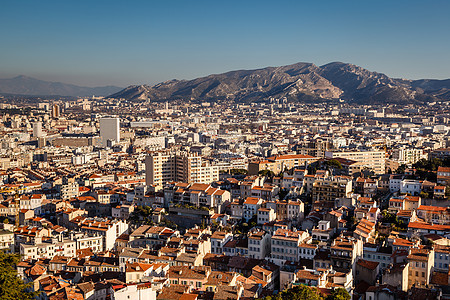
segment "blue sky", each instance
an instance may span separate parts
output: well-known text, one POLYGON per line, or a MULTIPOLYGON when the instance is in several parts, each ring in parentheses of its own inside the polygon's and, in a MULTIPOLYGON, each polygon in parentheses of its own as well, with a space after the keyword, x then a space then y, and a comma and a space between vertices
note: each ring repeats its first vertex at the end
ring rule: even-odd
POLYGON ((237 69, 249 69, 290 64, 298 62, 310 62, 320 65, 334 61, 350 62, 390 76, 414 79, 425 78, 450 78, 450 1, 405 1, 401 0, 389 1, 335 1, 197 1, 193 0, 173 1, 33 1, 1 0, 0 5, 0 77, 5 78, 20 75, 26 75, 45 80, 58 81, 90 86, 113 84, 123 86, 146 83, 152 84, 171 79, 189 79, 237 69))

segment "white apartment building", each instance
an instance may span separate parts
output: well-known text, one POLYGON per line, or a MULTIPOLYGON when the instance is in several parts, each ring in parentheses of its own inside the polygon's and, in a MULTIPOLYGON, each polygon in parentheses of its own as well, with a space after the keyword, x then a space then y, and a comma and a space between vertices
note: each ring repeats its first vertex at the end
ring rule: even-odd
POLYGON ((413 164, 417 162, 419 160, 423 158, 426 158, 426 155, 424 155, 423 149, 411 148, 402 148, 398 149, 394 149, 392 153, 392 158, 400 164, 413 164))
POLYGON ((325 158, 342 158, 364 163, 364 166, 368 168, 373 170, 377 174, 385 174, 385 151, 325 151, 325 158))
POLYGON ((271 246, 271 242, 270 244, 271 238, 270 236, 267 232, 263 231, 257 231, 249 233, 248 238, 248 257, 258 259, 263 259, 270 254, 271 246))
POLYGON ((298 257, 299 255, 299 260, 302 259, 304 259, 313 260, 316 254, 317 248, 318 250, 318 245, 315 244, 303 243, 299 245, 299 252, 298 257))
POLYGON ((254 215, 256 215, 258 210, 263 202, 263 200, 259 198, 253 197, 247 197, 243 204, 244 208, 243 209, 243 218, 247 221, 251 219, 254 215))
POLYGON ((391 175, 389 181, 389 189, 391 193, 399 192, 400 190, 401 183, 403 180, 404 176, 400 175, 391 175))
POLYGON ((100 119, 100 136, 102 140, 102 145, 106 146, 108 140, 111 140, 116 142, 116 143, 120 142, 120 122, 118 117, 105 117, 100 119))
POLYGON ((210 239, 211 241, 211 253, 216 254, 223 254, 223 247, 228 241, 232 239, 232 234, 230 233, 215 231, 212 235, 210 239))
POLYGON ((76 256, 76 242, 69 239, 63 239, 61 235, 59 238, 54 238, 49 241, 31 244, 20 244, 20 254, 23 260, 24 259, 52 258, 57 255, 59 256, 74 257, 76 256))
POLYGON ((288 201, 287 206, 287 218, 291 220, 302 221, 304 218, 304 211, 305 211, 304 207, 304 203, 301 201, 288 201))
POLYGON ((299 245, 305 241, 309 236, 308 232, 302 231, 293 231, 286 229, 277 229, 271 238, 271 259, 275 264, 279 265, 283 265, 285 261, 298 261, 299 255, 299 245))
POLYGON ((92 235, 99 235, 103 237, 104 250, 110 250, 114 249, 115 242, 117 238, 122 234, 128 232, 128 225, 125 221, 121 220, 98 219, 90 218, 83 218, 78 224, 78 226, 82 232, 85 232, 92 235))
POLYGON ((35 194, 37 195, 25 196, 27 195, 22 195, 19 199, 19 208, 21 209, 34 210, 36 214, 40 212, 40 208, 42 204, 42 200, 46 198, 45 195, 39 195, 35 194))
POLYGON ((415 196, 419 195, 421 191, 422 184, 419 180, 415 180, 405 179, 401 181, 400 186, 400 193, 405 194, 411 194, 409 195, 415 196))
POLYGON ((43 136, 42 126, 42 122, 36 122, 34 123, 33 124, 33 138, 38 138, 43 136))
POLYGON ((56 186, 57 189, 60 195, 60 198, 64 200, 73 198, 79 196, 79 185, 77 181, 73 178, 63 178, 62 183, 62 184, 56 186))
POLYGON ((112 300, 127 300, 131 299, 138 300, 145 299, 152 300, 156 300, 156 291, 150 286, 143 284, 138 285, 130 285, 119 288, 115 288, 111 287, 109 293, 112 300))
POLYGON ((14 233, 8 230, 0 229, 0 251, 5 251, 3 252, 9 253, 14 252, 14 233))
POLYGON ((104 250, 103 243, 103 237, 100 235, 94 235, 92 236, 81 233, 79 234, 75 234, 70 237, 75 241, 77 250, 82 249, 90 248, 94 253, 99 252, 104 250))
POLYGON ((260 225, 271 222, 276 220, 276 213, 274 209, 272 208, 264 208, 262 207, 257 210, 257 224, 260 225))

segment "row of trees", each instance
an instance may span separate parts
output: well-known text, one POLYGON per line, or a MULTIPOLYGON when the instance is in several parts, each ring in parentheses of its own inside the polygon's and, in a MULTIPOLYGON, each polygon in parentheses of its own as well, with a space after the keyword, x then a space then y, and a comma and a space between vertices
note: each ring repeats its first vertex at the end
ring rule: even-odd
POLYGON ((326 296, 320 293, 317 288, 311 287, 304 285, 299 285, 292 288, 279 293, 277 295, 269 296, 265 297, 264 300, 305 300, 303 299, 312 300, 349 300, 352 298, 349 294, 345 289, 341 288, 335 289, 330 295, 326 296))
MULTIPOLYGON (((442 159, 432 158, 434 159, 421 159, 411 166, 416 169, 416 178, 423 180, 436 181, 436 172, 439 167, 450 167, 450 158, 442 159)), ((396 174, 403 174, 407 168, 407 164, 401 164, 395 171, 396 174)))

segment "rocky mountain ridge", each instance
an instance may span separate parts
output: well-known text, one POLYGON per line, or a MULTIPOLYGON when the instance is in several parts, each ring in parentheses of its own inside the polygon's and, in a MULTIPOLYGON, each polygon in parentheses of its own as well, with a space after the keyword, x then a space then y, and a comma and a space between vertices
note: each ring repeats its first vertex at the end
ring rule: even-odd
POLYGON ((417 80, 393 79, 381 73, 373 72, 352 64, 337 62, 317 66, 311 63, 300 63, 278 67, 270 67, 253 70, 243 70, 233 71, 221 74, 215 74, 191 80, 170 80, 152 86, 148 85, 136 85, 130 86, 109 97, 122 98, 132 101, 140 101, 144 100, 157 101, 175 100, 179 99, 204 101, 222 99, 231 99, 242 102, 263 101, 273 97, 277 98, 285 97, 291 100, 302 101, 321 101, 333 99, 343 99, 349 102, 362 103, 422 103, 430 101, 450 100, 450 80, 433 80, 429 79, 417 80))

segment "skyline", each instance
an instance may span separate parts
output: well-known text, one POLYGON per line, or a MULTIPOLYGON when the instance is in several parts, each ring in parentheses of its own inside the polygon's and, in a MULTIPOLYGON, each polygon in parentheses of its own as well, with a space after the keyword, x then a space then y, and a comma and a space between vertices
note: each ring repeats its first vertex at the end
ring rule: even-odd
POLYGON ((125 87, 131 84, 153 84, 172 79, 190 79, 240 69, 255 69, 271 66, 279 66, 302 62, 311 62, 319 66, 334 61, 348 62, 396 78, 419 79, 423 78, 438 79, 450 78, 450 40, 445 38, 450 22, 445 13, 450 7, 450 3, 443 1, 428 3, 413 1, 362 3, 356 1, 307 3, 252 1, 244 3, 231 2, 223 3, 169 1, 162 3, 137 1, 132 4, 113 1, 79 2, 75 4, 52 1, 17 3, 7 0, 0 11, 0 31, 4 45, 0 50, 0 79, 24 75, 43 80, 56 81, 86 86, 116 85, 125 87))

